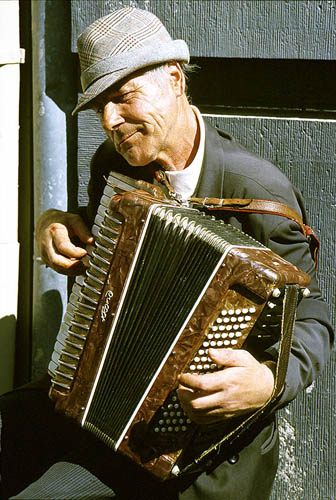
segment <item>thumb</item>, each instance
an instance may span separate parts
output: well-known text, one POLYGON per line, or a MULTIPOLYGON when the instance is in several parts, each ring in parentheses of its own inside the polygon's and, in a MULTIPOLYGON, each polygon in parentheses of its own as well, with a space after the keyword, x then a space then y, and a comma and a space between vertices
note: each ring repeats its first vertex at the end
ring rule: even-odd
POLYGON ((76 223, 72 225, 72 230, 73 232, 83 243, 88 244, 93 243, 94 239, 87 226, 81 217, 79 216, 77 220, 76 218, 76 223))

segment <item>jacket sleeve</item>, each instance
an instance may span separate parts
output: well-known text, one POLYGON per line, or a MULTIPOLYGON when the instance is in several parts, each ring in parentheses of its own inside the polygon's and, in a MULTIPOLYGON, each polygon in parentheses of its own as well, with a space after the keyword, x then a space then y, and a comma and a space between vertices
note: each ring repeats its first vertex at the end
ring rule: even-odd
MULTIPOLYGON (((315 265, 311 256, 307 240, 294 222, 284 219, 271 232, 268 246, 276 253, 306 272, 310 276, 311 282, 309 287, 310 293, 309 297, 304 297, 298 306, 292 347, 284 390, 278 406, 283 406, 295 398, 298 393, 310 385, 322 371, 328 360, 333 339, 333 330, 330 323, 328 307, 320 292, 315 271, 315 265)), ((269 352, 274 355, 276 351, 276 345, 269 352)))
POLYGON ((115 151, 113 143, 109 140, 105 140, 98 148, 92 158, 90 164, 90 178, 88 186, 88 196, 89 198, 87 207, 81 207, 78 212, 82 216, 89 227, 92 225, 99 206, 100 200, 106 185, 106 181, 111 171, 115 171, 136 179, 142 179, 148 182, 153 182, 153 174, 150 168, 144 167, 132 167, 115 151))
MULTIPOLYGON (((241 214, 231 217, 231 223, 256 239, 276 253, 308 274, 311 280, 310 287, 310 296, 302 299, 297 309, 293 343, 290 356, 285 387, 278 406, 282 406, 294 399, 299 392, 310 385, 322 371, 328 360, 330 353, 330 347, 333 340, 333 333, 327 304, 322 297, 315 272, 315 264, 312 258, 308 242, 297 223, 283 217, 275 215, 249 214, 241 214)), ((225 174, 223 185, 223 197, 253 198, 279 201, 289 206, 300 215, 307 224, 303 199, 300 193, 280 171, 272 164, 253 155, 239 152, 230 154, 229 161, 226 157, 225 174)), ((277 355, 277 344, 265 352, 274 360, 277 355)))
POLYGON ((115 152, 113 146, 109 141, 105 141, 97 149, 91 159, 90 164, 90 176, 87 190, 88 192, 88 202, 87 206, 80 206, 74 211, 81 216, 89 228, 91 228, 98 210, 99 204, 106 184, 106 180, 114 163, 115 152))

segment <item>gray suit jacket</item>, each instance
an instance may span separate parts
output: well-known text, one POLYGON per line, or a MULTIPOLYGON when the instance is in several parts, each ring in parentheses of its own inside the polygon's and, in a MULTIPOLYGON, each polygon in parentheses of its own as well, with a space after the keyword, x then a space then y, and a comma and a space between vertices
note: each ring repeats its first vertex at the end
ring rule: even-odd
MULTIPOLYGON (((306 272, 311 278, 310 297, 303 299, 298 307, 293 346, 290 358, 285 389, 277 407, 284 406, 318 376, 328 360, 333 334, 329 319, 328 308, 322 297, 316 281, 315 269, 307 241, 296 223, 280 216, 255 214, 233 214, 224 216, 227 222, 242 230, 306 272)), ((206 139, 204 160, 201 174, 195 195, 199 197, 240 198, 255 198, 279 201, 295 209, 307 222, 302 197, 278 168, 242 147, 228 134, 221 132, 206 123, 206 139)), ((203 474, 189 486, 185 486, 185 491, 180 496, 181 500, 226 498, 235 499, 253 498, 261 500, 267 498, 271 488, 277 465, 277 440, 273 425, 261 432, 254 441, 241 452, 241 458, 233 465, 228 462, 222 464, 210 474, 203 474), (263 480, 261 484, 258 480, 259 475, 263 480)), ((130 176, 153 182, 155 166, 141 167, 129 167, 123 158, 116 153, 110 141, 106 141, 98 149, 91 162, 91 177, 89 185, 89 204, 85 216, 90 224, 96 212, 105 182, 103 176, 107 176, 110 170, 115 170, 130 176)), ((271 359, 276 357, 278 347, 274 344, 265 355, 271 359)))

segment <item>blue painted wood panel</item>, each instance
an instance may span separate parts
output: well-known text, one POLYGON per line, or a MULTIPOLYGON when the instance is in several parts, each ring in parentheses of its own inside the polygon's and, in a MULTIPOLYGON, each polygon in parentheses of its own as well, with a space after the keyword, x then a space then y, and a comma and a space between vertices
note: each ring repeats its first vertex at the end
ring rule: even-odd
POLYGON ((77 37, 92 21, 118 8, 130 5, 150 10, 161 18, 174 38, 182 38, 188 42, 192 56, 249 58, 336 59, 336 5, 334 0, 183 0, 106 0, 102 1, 88 0, 72 0, 72 19, 73 27, 72 46, 75 53, 77 37))

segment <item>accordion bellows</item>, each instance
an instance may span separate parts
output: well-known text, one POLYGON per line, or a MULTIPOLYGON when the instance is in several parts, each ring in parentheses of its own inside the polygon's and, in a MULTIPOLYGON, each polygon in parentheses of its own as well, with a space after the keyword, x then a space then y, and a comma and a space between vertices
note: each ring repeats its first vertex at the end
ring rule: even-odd
POLYGON ((90 251, 90 264, 85 277, 79 277, 74 284, 62 325, 56 341, 49 369, 52 379, 51 398, 55 400, 57 410, 71 417, 111 447, 123 453, 161 479, 166 479, 180 470, 186 452, 197 433, 204 442, 208 429, 201 429, 188 419, 180 406, 176 392, 178 376, 183 372, 202 374, 218 370, 207 354, 209 348, 242 348, 248 338, 271 344, 276 342, 282 318, 282 301, 286 284, 297 284, 301 289, 310 283, 306 275, 248 236, 229 225, 194 209, 157 199, 146 193, 137 191, 125 191, 106 185, 93 230, 97 242, 90 251))

